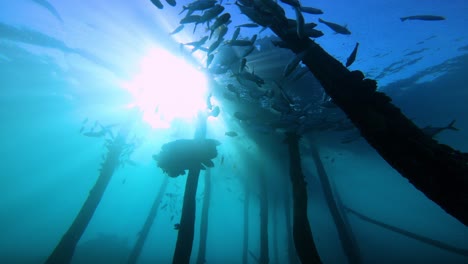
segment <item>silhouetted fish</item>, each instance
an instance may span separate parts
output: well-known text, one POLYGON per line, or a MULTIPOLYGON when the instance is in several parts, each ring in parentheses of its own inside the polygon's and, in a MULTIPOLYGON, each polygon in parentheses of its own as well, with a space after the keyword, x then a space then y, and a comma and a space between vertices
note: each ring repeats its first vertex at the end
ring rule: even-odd
POLYGON ((242 24, 234 27, 238 28, 243 27, 250 28, 254 28, 259 27, 259 25, 255 23, 245 23, 247 24, 242 24))
POLYGON ((312 14, 323 14, 323 11, 317 8, 310 7, 306 7, 300 6, 300 10, 305 13, 312 14))
POLYGON ((176 6, 176 1, 174 0, 166 0, 167 3, 172 6, 176 6))
POLYGON ((437 127, 427 126, 421 129, 427 135, 431 137, 433 137, 445 130, 451 130, 458 131, 459 129, 455 127, 454 128, 455 120, 452 120, 447 126, 443 127, 437 127))
POLYGON ((239 135, 234 131, 227 131, 229 132, 225 132, 225 135, 231 137, 235 137, 239 135))
POLYGON ((356 57, 359 44, 360 43, 356 43, 355 47, 352 52, 348 58, 346 62, 346 67, 348 67, 355 61, 356 57))
POLYGON ((63 20, 58 12, 53 5, 48 2, 49 1, 43 0, 31 0, 34 2, 48 10, 50 13, 62 23, 63 23, 63 20))
POLYGON ((291 6, 298 8, 301 6, 300 2, 297 0, 279 0, 282 2, 291 6))
POLYGON ((351 34, 351 32, 346 28, 348 27, 344 26, 334 23, 326 21, 320 18, 319 17, 319 22, 324 24, 328 26, 330 28, 337 33, 347 35, 351 34))
POLYGON ((407 20, 417 20, 430 21, 434 21, 445 20, 445 17, 441 16, 431 15, 417 15, 413 16, 402 17, 399 19, 403 22, 407 20))
POLYGON ((162 9, 163 9, 163 7, 162 3, 158 0, 151 0, 151 1, 157 8, 162 9))
POLYGON ((170 33, 170 35, 176 34, 177 33, 181 31, 184 27, 184 25, 182 24, 178 26, 175 30, 170 33))

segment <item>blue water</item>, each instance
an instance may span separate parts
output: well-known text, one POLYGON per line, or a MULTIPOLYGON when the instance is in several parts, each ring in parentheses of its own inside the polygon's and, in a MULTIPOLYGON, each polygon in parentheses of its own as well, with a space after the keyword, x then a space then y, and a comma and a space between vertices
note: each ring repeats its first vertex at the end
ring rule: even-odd
MULTIPOLYGON (((136 97, 122 84, 135 80, 141 70, 141 62, 155 45, 183 59, 203 75, 207 53, 198 51, 189 56, 186 49, 182 55, 178 44, 197 40, 208 33, 201 24, 194 34, 192 24, 179 33, 169 37, 183 16, 177 13, 190 1, 178 1, 176 8, 167 5, 160 11, 149 0, 127 1, 0 0, 0 171, 0 263, 44 263, 74 219, 98 177, 100 165, 107 152, 105 144, 107 138, 85 136, 97 122, 103 125, 119 124, 111 129, 115 135, 135 109, 143 111, 136 97)), ((454 120, 459 131, 445 131, 435 137, 438 141, 468 153, 468 88, 468 29, 467 0, 388 1, 302 0, 302 5, 322 8, 324 15, 304 15, 307 22, 317 22, 318 17, 347 26, 353 34, 346 36, 336 34, 321 23, 317 26, 325 35, 315 41, 343 64, 356 43, 360 43, 357 59, 350 69, 362 71, 367 77, 377 79, 380 90, 391 96, 395 104, 419 126, 443 126, 454 120), (399 21, 401 16, 431 14, 445 16, 445 21, 399 21)), ((288 263, 286 228, 283 203, 277 201, 291 187, 285 184, 288 175, 288 160, 281 133, 260 136, 232 116, 234 112, 244 108, 255 114, 263 109, 260 103, 225 100, 220 91, 231 77, 207 74, 215 103, 221 107, 220 117, 208 119, 207 137, 221 141, 212 174, 212 189, 207 244, 206 263, 242 263, 244 181, 263 173, 268 175, 270 263, 288 263), (230 138, 223 133, 235 130, 240 136, 230 138)), ((425 196, 394 170, 362 139, 346 144, 339 144, 345 133, 333 131, 313 132, 301 142, 304 148, 313 141, 318 143, 325 168, 344 205, 377 220, 468 251, 468 229, 425 196)), ((125 263, 165 175, 152 158, 164 143, 181 138, 192 138, 195 130, 193 117, 173 122, 170 128, 154 128, 138 115, 126 140, 134 149, 115 172, 93 217, 78 244, 72 263, 125 263)), ((366 222, 352 214, 347 214, 364 263, 468 263, 467 257, 439 249, 366 222)), ((171 263, 177 237, 174 227, 180 220, 186 175, 171 180, 142 252, 139 263, 171 263)), ((306 152, 301 159, 309 190, 309 221, 319 253, 324 263, 347 263, 336 230, 324 199, 312 158, 306 152)), ((249 233, 249 250, 256 256, 260 255, 259 200, 257 189, 251 194, 249 233)), ((285 65, 258 51, 248 65, 258 74, 265 77, 267 87, 275 87, 267 73, 273 68, 282 70, 285 65)), ((199 241, 199 225, 204 185, 201 179, 197 195, 197 212, 192 260, 195 264, 199 241)), ((233 26, 249 22, 229 0, 222 3, 233 17, 226 38, 234 32, 233 26)), ((182 109, 182 99, 193 87, 187 86, 172 105, 182 109)), ((169 91, 174 88, 168 82, 155 84, 155 89, 169 91)), ((241 37, 250 37, 261 29, 242 29, 241 37)), ((175 80, 187 78, 186 72, 174 72, 169 78, 175 80)), ((293 9, 281 3, 288 16, 294 19, 293 9)), ((273 34, 269 29, 259 34, 259 39, 273 34)), ((305 81, 290 86, 300 92, 305 81)), ((167 101, 162 92, 155 100, 167 101)), ((198 95, 205 101, 206 93, 198 95)), ((256 263, 250 256, 249 263, 256 263)))

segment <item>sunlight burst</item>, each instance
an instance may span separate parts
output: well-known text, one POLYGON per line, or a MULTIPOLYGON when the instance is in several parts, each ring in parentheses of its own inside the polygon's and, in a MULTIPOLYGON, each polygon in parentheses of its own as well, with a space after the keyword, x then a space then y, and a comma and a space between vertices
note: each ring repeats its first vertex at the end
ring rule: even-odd
POLYGON ((140 64, 140 71, 135 75, 133 79, 122 84, 123 87, 130 92, 133 97, 133 102, 130 106, 137 106, 143 113, 143 120, 149 124, 154 128, 168 128, 174 119, 179 118, 190 121, 197 115, 198 111, 206 108, 207 84, 206 76, 201 72, 196 69, 182 58, 176 56, 165 50, 158 48, 152 48, 142 60, 140 64))

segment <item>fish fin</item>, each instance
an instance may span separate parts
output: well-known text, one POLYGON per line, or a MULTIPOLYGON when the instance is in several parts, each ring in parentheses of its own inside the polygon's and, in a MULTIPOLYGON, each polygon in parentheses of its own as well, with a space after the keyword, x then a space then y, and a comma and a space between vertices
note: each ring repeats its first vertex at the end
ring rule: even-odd
POLYGON ((180 15, 181 14, 188 9, 186 6, 183 6, 182 11, 178 14, 180 15))
POLYGON ((454 131, 459 131, 459 129, 455 127, 454 126, 454 125, 456 121, 457 120, 454 120, 452 121, 448 124, 447 129, 456 130, 454 131))

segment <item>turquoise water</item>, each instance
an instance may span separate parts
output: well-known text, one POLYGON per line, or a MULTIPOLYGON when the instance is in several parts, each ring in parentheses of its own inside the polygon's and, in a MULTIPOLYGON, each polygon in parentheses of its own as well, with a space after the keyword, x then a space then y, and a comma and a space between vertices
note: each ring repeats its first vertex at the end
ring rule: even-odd
MULTIPOLYGON (((117 135, 129 118, 133 120, 126 141, 130 149, 114 173, 102 199, 76 249, 72 263, 125 263, 165 176, 151 156, 160 152, 162 144, 182 138, 194 138, 197 104, 188 115, 171 122, 168 117, 194 102, 205 102, 209 90, 213 93, 212 102, 221 108, 220 116, 208 118, 206 137, 221 141, 212 174, 212 187, 207 244, 206 263, 242 263, 244 187, 245 179, 253 179, 249 221, 249 249, 254 257, 260 254, 260 226, 257 175, 266 174, 268 178, 270 263, 288 263, 283 197, 291 189, 287 183, 288 159, 281 131, 260 135, 253 124, 279 115, 260 102, 247 98, 228 100, 223 96, 226 84, 234 79, 229 75, 215 75, 205 72, 206 52, 198 51, 191 56, 188 48, 181 52, 179 44, 198 40, 208 33, 201 24, 193 35, 193 25, 189 25, 180 33, 170 36, 183 16, 178 14, 187 1, 178 1, 176 8, 167 5, 160 11, 149 1, 78 1, 0 0, 0 112, 1 118, 0 147, 0 263, 44 263, 75 218, 99 175, 100 164, 107 155, 106 140, 111 140, 110 132, 101 137, 86 136, 85 132, 99 132, 102 125, 117 135), (165 72, 169 67, 169 56, 159 61, 162 53, 149 57, 155 46, 186 62, 201 76, 207 77, 207 90, 195 90, 195 79, 185 71, 165 72), (234 113, 241 110, 249 113, 254 121, 244 122, 235 118, 234 113), (156 126, 142 114, 151 113, 167 126, 156 126), (159 93, 138 93, 142 86, 159 93), (226 131, 236 131, 237 137, 225 136, 226 131), (183 89, 173 94, 175 83, 183 89), (149 65, 141 62, 150 57, 149 65), (148 80, 144 84, 134 80, 148 80)), ((396 105, 419 126, 443 126, 454 120, 459 131, 443 131, 436 139, 461 151, 468 152, 467 83, 468 54, 467 2, 462 0, 401 1, 305 1, 301 3, 324 10, 324 15, 305 15, 306 22, 318 22, 318 17, 348 26, 352 34, 348 36, 336 34, 321 23, 317 28, 326 34, 316 41, 328 52, 344 63, 356 42, 360 43, 357 59, 350 69, 363 71, 367 77, 377 79, 380 89, 392 97, 396 105), (432 14, 444 16, 444 21, 400 21, 400 17, 416 14, 432 14)), ((328 130, 308 133, 302 141, 303 149, 317 141, 325 168, 344 205, 380 221, 468 251, 468 229, 423 195, 395 171, 361 138, 347 145, 339 143, 346 133, 328 130)), ((466 263, 468 258, 420 242, 372 224, 349 213, 348 217, 364 263, 466 263)), ((186 176, 171 178, 140 257, 140 263, 171 263, 177 237, 174 227, 180 220, 186 176)), ((321 189, 314 162, 305 149, 302 160, 309 191, 309 219, 317 248, 324 263, 345 263, 346 259, 321 189)), ((249 70, 265 78, 266 84, 261 90, 277 89, 273 81, 275 74, 282 71, 289 59, 276 60, 274 52, 260 50, 247 57, 249 70)), ((197 195, 197 210, 192 260, 195 264, 199 241, 199 227, 204 190, 203 171, 197 195)), ((303 92, 314 79, 309 74, 300 82, 287 84, 298 100, 317 99, 320 95, 303 92)), ((232 16, 227 38, 234 32, 234 26, 249 22, 229 0, 222 3, 232 16)), ((241 38, 259 34, 258 40, 273 35, 270 30, 242 29, 241 38)), ((288 16, 294 19, 294 11, 282 4, 288 16)), ((214 61, 223 59, 220 51, 214 61)), ((249 256, 249 264, 256 260, 249 256)), ((341 116, 338 111, 331 117, 341 116)))

